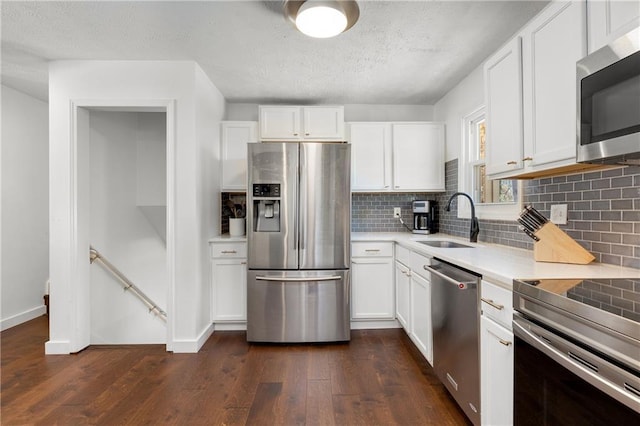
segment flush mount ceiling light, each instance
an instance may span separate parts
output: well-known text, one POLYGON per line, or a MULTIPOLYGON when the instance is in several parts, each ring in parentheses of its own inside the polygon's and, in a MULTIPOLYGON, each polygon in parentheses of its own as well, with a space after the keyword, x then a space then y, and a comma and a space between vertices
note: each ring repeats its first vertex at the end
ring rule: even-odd
POLYGON ((356 22, 359 16, 359 8, 356 1, 348 0, 314 0, 298 1, 284 0, 284 7, 285 16, 295 25, 297 29, 306 35, 317 38, 326 38, 333 37, 351 28, 356 22))

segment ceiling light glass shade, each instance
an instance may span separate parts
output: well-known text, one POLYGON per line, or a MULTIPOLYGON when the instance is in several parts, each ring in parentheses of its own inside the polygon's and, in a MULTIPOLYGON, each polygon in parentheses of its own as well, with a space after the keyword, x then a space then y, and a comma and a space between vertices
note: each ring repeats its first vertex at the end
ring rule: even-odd
POLYGON ((304 34, 316 38, 328 38, 333 37, 343 32, 347 26, 347 18, 342 10, 339 10, 334 2, 329 2, 307 1, 302 5, 297 14, 295 23, 297 28, 304 34))
POLYGON ((327 38, 335 36, 351 28, 357 21, 359 17, 359 8, 357 2, 353 0, 284 0, 284 13, 286 18, 294 24, 299 31, 311 37, 322 38, 327 38))

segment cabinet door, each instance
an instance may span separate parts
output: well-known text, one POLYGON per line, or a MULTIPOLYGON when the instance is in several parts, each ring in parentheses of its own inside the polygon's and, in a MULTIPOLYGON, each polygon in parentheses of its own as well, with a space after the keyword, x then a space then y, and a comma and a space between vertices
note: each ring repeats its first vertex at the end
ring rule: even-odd
POLYGON ((223 191, 246 191, 247 179, 247 143, 257 142, 257 122, 222 122, 221 127, 221 182, 223 191))
POLYGON ((487 117, 487 138, 486 164, 487 175, 493 175, 523 168, 523 131, 521 37, 516 37, 485 62, 484 69, 486 111, 487 117))
POLYGON ((392 258, 375 258, 354 258, 352 261, 352 301, 351 306, 352 310, 351 319, 395 319, 394 282, 393 278, 394 270, 393 262, 392 258))
POLYGON ((398 123, 392 125, 393 149, 393 189, 403 191, 445 191, 444 176, 444 125, 437 123, 398 123))
POLYGON ((411 285, 410 280, 411 272, 409 268, 397 261, 395 263, 396 302, 396 318, 408 334, 410 331, 410 302, 411 304, 410 295, 411 297, 410 288, 411 285))
POLYGON ((212 259, 212 318, 213 322, 238 321, 246 321, 246 278, 247 272, 246 263, 246 259, 212 259))
POLYGON ((297 140, 301 139, 300 130, 300 107, 294 106, 259 106, 260 124, 260 138, 263 140, 278 140, 282 141, 291 140, 297 140))
POLYGON ((636 0, 597 0, 597 1, 587 1, 588 25, 588 52, 591 53, 601 48, 627 33, 640 25, 640 3, 636 0))
POLYGON ((508 425, 513 424, 513 390, 514 340, 513 333, 498 325, 482 315, 480 322, 481 390, 481 425, 508 425))
POLYGON ((351 144, 352 182, 352 191, 383 191, 390 190, 392 177, 391 166, 392 147, 391 140, 391 127, 389 123, 349 123, 349 140, 351 144))
POLYGON ((410 311, 411 315, 410 326, 410 337, 430 364, 433 365, 432 319, 431 318, 431 282, 416 274, 412 274, 410 279, 411 285, 411 302, 410 311))
POLYGON ((523 70, 525 130, 524 139, 524 164, 533 171, 549 168, 552 163, 566 160, 567 165, 575 163, 576 151, 576 61, 586 55, 586 22, 585 2, 567 2, 551 4, 525 28, 523 42, 523 70))
POLYGON ((311 107, 303 107, 303 121, 304 131, 303 138, 317 140, 344 140, 344 108, 337 106, 313 106, 311 107))

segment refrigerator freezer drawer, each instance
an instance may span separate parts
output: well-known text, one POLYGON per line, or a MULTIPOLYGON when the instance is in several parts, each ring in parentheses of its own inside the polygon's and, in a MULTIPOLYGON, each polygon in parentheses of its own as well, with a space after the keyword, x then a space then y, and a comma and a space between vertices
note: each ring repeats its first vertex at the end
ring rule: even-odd
POLYGON ((247 340, 251 342, 271 342, 282 343, 346 341, 350 340, 350 274, 348 270, 304 271, 249 270, 248 274, 247 291, 247 340))

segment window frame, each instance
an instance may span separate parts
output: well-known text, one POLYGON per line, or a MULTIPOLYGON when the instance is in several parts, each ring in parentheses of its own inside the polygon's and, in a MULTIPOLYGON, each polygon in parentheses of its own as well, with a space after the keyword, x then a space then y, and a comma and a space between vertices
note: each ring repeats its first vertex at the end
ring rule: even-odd
MULTIPOLYGON (((473 195, 473 181, 474 167, 478 162, 475 160, 471 161, 472 143, 470 126, 483 118, 486 120, 486 110, 485 105, 481 105, 462 117, 461 122, 461 143, 458 170, 458 191, 473 195)), ((512 203, 475 203, 474 199, 475 212, 478 219, 491 220, 506 220, 515 221, 521 212, 523 203, 523 185, 521 180, 516 180, 517 194, 516 201, 512 203)), ((464 202, 459 202, 457 218, 471 218, 471 213, 470 204, 466 198, 464 202)))

